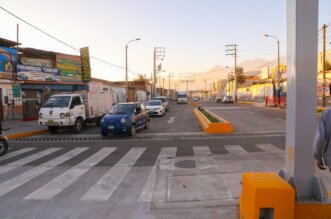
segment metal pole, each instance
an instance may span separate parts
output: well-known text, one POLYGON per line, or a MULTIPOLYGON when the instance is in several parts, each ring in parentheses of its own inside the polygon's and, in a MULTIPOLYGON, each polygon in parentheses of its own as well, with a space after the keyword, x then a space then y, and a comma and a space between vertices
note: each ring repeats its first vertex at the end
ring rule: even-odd
POLYGON ((156 95, 156 80, 157 82, 156 73, 156 47, 154 47, 153 62, 153 72, 154 76, 153 91, 153 97, 157 96, 156 95))
POLYGON ((170 99, 170 71, 169 73, 169 84, 168 95, 168 99, 170 99))
POLYGON ((278 53, 278 71, 277 75, 278 81, 278 107, 279 107, 281 102, 280 99, 281 98, 280 91, 280 42, 277 38, 278 53))
POLYGON ((323 67, 323 84, 322 88, 323 90, 322 89, 323 101, 323 107, 327 106, 326 105, 326 96, 325 92, 326 86, 325 87, 326 75, 326 30, 327 26, 324 24, 322 28, 323 30, 323 52, 322 59, 323 65, 322 63, 323 67))
MULTIPOLYGON (((19 64, 19 24, 17 24, 17 43, 16 48, 17 46, 16 51, 16 63, 19 64)), ((15 71, 13 71, 14 73, 14 79, 15 83, 17 79, 17 73, 16 75, 15 71)))
POLYGON ((235 62, 235 67, 234 65, 235 69, 234 68, 235 73, 234 73, 235 75, 234 85, 235 99, 235 103, 237 103, 237 50, 235 46, 235 56, 234 54, 235 62))
POLYGON ((129 96, 128 81, 128 57, 127 53, 128 49, 128 43, 125 48, 125 53, 126 67, 125 66, 126 72, 126 102, 130 101, 129 100, 129 96))

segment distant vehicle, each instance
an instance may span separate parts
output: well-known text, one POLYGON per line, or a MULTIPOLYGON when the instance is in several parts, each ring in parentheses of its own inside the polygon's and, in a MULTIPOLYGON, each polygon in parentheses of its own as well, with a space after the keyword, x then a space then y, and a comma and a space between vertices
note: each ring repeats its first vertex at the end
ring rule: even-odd
POLYGON ((148 113, 150 115, 158 115, 163 116, 165 113, 165 108, 162 104, 162 101, 160 100, 149 100, 151 101, 147 101, 145 105, 148 113))
POLYGON ((169 109, 169 103, 166 97, 164 96, 157 96, 152 99, 153 100, 160 100, 161 101, 163 106, 164 106, 166 111, 170 110, 169 109))
POLYGON ((197 102, 201 99, 198 97, 193 97, 193 101, 196 102, 197 102))
POLYGON ((136 102, 130 102, 128 103, 119 103, 114 105, 101 120, 101 124, 100 129, 101 135, 105 137, 110 133, 127 133, 133 136, 136 134, 136 130, 142 128, 149 129, 149 117, 145 107, 143 104, 136 102))
POLYGON ((222 101, 222 103, 229 103, 233 104, 234 102, 234 100, 232 96, 225 96, 222 101))
POLYGON ((215 100, 215 102, 220 103, 222 103, 222 101, 224 97, 216 97, 215 100))
POLYGON ((187 104, 189 100, 188 98, 188 94, 187 91, 178 91, 177 94, 177 104, 182 103, 187 104))
POLYGON ((98 91, 95 91, 91 88, 95 85, 91 82, 89 85, 89 91, 85 93, 80 94, 74 93, 65 93, 61 94, 53 95, 44 103, 40 109, 39 114, 39 118, 38 123, 43 126, 47 126, 50 133, 57 133, 59 127, 72 127, 74 133, 80 133, 83 128, 84 124, 91 123, 95 122, 97 126, 100 126, 101 119, 106 113, 112 105, 111 91, 108 89, 106 92, 106 86, 98 91))

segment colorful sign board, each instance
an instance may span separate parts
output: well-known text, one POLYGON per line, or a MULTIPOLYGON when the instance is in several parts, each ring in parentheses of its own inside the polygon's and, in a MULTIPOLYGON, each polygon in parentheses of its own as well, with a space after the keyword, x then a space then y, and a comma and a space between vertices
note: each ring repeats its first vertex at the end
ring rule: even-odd
POLYGON ((82 80, 81 65, 81 61, 80 56, 76 56, 61 54, 56 54, 56 62, 57 68, 59 68, 61 72, 62 80, 62 81, 67 82, 81 82, 82 80))
POLYGON ((21 64, 28 65, 38 66, 47 67, 53 67, 53 61, 50 59, 31 58, 29 57, 22 57, 20 58, 21 64))
POLYGON ((57 82, 61 82, 61 74, 60 69, 56 68, 45 67, 39 66, 26 65, 18 64, 16 68, 17 70, 17 80, 23 80, 42 81, 57 82))
POLYGON ((13 75, 15 68, 15 64, 17 60, 16 56, 17 54, 16 49, 8 48, 4 47, 0 47, 0 79, 13 79, 13 75))
POLYGON ((85 47, 80 49, 81 61, 82 79, 85 82, 90 81, 91 79, 90 59, 89 52, 89 48, 87 47, 85 47))

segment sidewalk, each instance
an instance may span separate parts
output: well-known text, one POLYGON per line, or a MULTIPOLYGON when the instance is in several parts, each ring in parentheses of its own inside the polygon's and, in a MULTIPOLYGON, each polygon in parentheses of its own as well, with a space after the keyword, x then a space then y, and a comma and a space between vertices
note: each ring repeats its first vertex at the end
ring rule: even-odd
POLYGON ((26 137, 30 136, 37 135, 47 132, 47 128, 40 126, 37 121, 27 121, 15 120, 11 120, 9 121, 2 121, 2 128, 5 129, 10 129, 7 131, 5 131, 5 135, 10 139, 13 139, 26 137))

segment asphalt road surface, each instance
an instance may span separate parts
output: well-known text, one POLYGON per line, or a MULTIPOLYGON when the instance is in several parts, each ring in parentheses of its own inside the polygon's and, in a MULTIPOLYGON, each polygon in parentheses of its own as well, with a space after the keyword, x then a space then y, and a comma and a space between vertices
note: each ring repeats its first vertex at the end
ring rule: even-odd
POLYGON ((98 128, 91 126, 79 135, 74 135, 67 130, 63 130, 57 135, 46 135, 11 141, 9 153, 0 158, 0 218, 128 218, 237 218, 237 205, 241 189, 241 174, 245 171, 276 171, 283 167, 285 138, 285 111, 237 105, 222 105, 214 103, 201 103, 233 123, 236 131, 233 135, 205 135, 194 118, 192 105, 173 105, 164 117, 152 117, 150 130, 142 130, 133 138, 126 136, 104 139, 99 136, 98 128))

